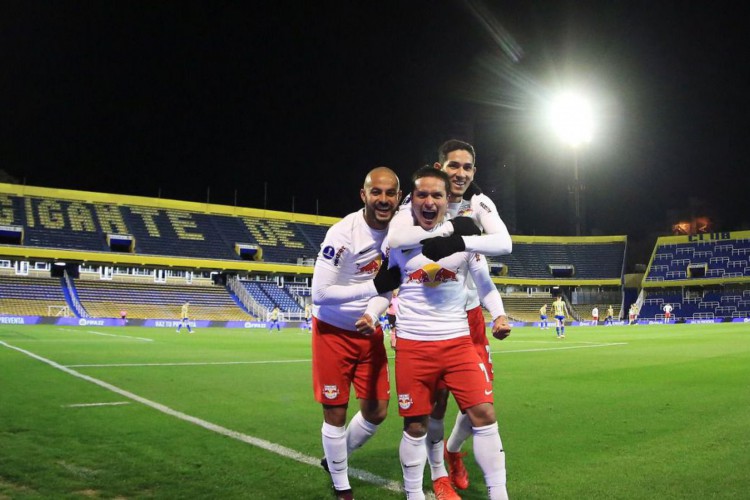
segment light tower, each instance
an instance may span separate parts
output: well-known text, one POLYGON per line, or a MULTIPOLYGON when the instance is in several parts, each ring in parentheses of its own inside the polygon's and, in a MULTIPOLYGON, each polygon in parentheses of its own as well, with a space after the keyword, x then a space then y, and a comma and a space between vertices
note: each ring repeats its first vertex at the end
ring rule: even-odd
POLYGON ((559 95, 552 103, 550 111, 550 121, 555 131, 562 141, 572 148, 574 168, 574 203, 576 236, 581 236, 581 184, 579 176, 579 151, 580 147, 590 142, 593 128, 592 110, 588 100, 573 92, 566 92, 559 95))

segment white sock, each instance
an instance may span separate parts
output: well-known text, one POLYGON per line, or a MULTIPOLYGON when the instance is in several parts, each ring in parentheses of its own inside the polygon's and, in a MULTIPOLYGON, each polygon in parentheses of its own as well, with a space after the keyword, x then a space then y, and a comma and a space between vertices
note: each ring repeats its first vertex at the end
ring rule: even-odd
POLYGON ((415 438, 403 432, 402 439, 400 443, 399 452, 404 481, 404 487, 408 499, 422 500, 425 498, 422 488, 424 468, 427 458, 425 444, 426 436, 415 438))
POLYGON ((446 443, 446 449, 450 452, 459 452, 464 443, 472 434, 472 426, 470 418, 467 414, 459 412, 457 415, 455 424, 449 437, 446 443))
POLYGON ((321 430, 323 447, 329 470, 335 489, 340 490, 350 489, 348 474, 348 466, 345 427, 336 427, 324 422, 321 430))
POLYGON ((444 464, 444 423, 443 419, 434 419, 430 417, 428 423, 428 428, 425 443, 427 453, 427 457, 431 470, 431 478, 433 481, 441 477, 446 477, 448 474, 444 464))
POLYGON ((497 422, 490 425, 479 427, 473 427, 473 448, 476 461, 484 473, 485 482, 490 496, 490 500, 506 500, 508 497, 506 487, 506 472, 505 455, 498 429, 497 422))
POLYGON ((347 454, 350 455, 357 449, 364 445, 375 433, 379 426, 371 423, 362 416, 361 412, 357 412, 348 425, 346 429, 346 434, 347 454))

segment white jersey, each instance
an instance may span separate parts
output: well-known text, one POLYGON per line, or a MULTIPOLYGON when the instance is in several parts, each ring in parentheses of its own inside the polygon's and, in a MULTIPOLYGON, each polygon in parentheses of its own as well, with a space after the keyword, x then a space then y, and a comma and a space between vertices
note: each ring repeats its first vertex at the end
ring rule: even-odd
POLYGON ((599 316, 599 311, 596 307, 592 309, 592 317, 598 318, 599 316))
POLYGON ((673 309, 674 308, 670 305, 672 304, 665 304, 663 307, 663 311, 666 313, 671 313, 671 312, 673 309))
POLYGON ((372 280, 379 270, 382 259, 381 249, 387 230, 376 230, 366 224, 363 209, 347 216, 329 229, 323 242, 316 260, 312 283, 313 307, 313 315, 320 320, 337 327, 354 331, 356 321, 365 313, 369 298, 377 294, 372 280))
POLYGON ((399 302, 398 329, 399 338, 427 341, 447 340, 470 334, 466 310, 467 291, 466 286, 466 278, 470 272, 480 287, 479 294, 494 318, 505 313, 499 293, 492 282, 483 276, 490 276, 486 272, 486 262, 476 254, 468 252, 458 252, 435 262, 427 258, 417 249, 398 250, 390 250, 389 264, 400 268, 402 277, 398 298, 399 302))
MULTIPOLYGON (((512 250, 512 241, 506 226, 500 218, 496 208, 491 199, 483 194, 475 194, 470 199, 451 205, 455 207, 455 215, 471 217, 485 234, 478 236, 463 236, 467 251, 479 253, 490 256, 509 254, 512 250)), ((439 225, 432 231, 427 231, 415 225, 411 209, 411 203, 403 204, 390 223, 387 242, 390 248, 406 249, 419 247, 421 240, 439 236, 447 236, 453 233, 453 226, 447 221, 439 225)))
MULTIPOLYGON (((475 252, 485 255, 498 255, 510 253, 512 249, 512 241, 505 225, 500 218, 494 204, 490 198, 483 194, 475 194, 469 199, 463 199, 459 202, 448 204, 447 215, 451 218, 462 216, 471 217, 486 234, 482 236, 463 236, 467 251, 475 252)), ((440 224, 432 231, 427 231, 415 225, 411 211, 411 203, 403 204, 390 223, 387 242, 390 248, 406 249, 419 247, 421 240, 434 237, 451 235, 453 231, 452 225, 446 221, 440 224)), ((479 306, 480 302, 476 287, 469 275, 467 281, 467 300, 465 308, 469 310, 479 306)), ((484 265, 488 265, 485 259, 484 265)))

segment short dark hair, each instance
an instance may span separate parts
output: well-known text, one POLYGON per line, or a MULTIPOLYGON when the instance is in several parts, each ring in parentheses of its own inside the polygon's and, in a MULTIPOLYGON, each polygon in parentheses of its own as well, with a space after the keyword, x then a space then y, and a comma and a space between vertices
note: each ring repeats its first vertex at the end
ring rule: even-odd
POLYGON ((414 188, 418 179, 426 177, 432 177, 444 180, 446 191, 450 191, 450 180, 449 176, 445 172, 441 170, 428 165, 426 165, 418 169, 412 176, 412 193, 414 190, 414 188))
POLYGON ((473 161, 476 165, 476 156, 474 147, 468 143, 454 138, 443 143, 438 149, 438 160, 442 165, 447 159, 448 154, 453 151, 460 150, 468 151, 472 156, 473 161))

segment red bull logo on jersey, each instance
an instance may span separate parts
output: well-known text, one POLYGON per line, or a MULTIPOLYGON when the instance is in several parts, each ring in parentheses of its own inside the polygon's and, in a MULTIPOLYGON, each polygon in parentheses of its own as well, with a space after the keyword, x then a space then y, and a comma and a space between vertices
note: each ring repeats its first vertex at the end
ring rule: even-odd
POLYGON ((358 265, 357 274, 376 274, 380 268, 381 262, 380 258, 377 258, 363 265, 358 265))
POLYGON ((402 410, 406 410, 410 408, 412 406, 413 402, 412 398, 410 394, 399 394, 398 397, 398 402, 399 406, 402 410))
POLYGON ((434 287, 446 282, 458 281, 457 272, 443 267, 436 263, 430 263, 407 274, 407 278, 405 283, 421 283, 426 286, 434 287))
POLYGON ((337 386, 338 385, 324 385, 323 392, 325 398, 331 400, 335 399, 337 398, 339 394, 339 390, 337 386))

